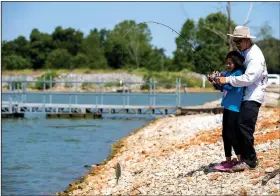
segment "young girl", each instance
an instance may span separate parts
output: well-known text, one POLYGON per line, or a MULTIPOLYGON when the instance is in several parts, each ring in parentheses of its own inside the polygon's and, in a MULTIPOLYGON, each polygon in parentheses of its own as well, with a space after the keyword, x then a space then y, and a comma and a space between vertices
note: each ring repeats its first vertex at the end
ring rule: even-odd
POLYGON ((223 92, 223 96, 221 105, 224 106, 223 117, 223 121, 222 125, 223 127, 222 134, 226 159, 226 161, 220 162, 222 163, 215 166, 214 165, 214 169, 221 170, 228 170, 232 168, 235 164, 231 158, 232 146, 237 156, 239 162, 240 160, 240 151, 238 143, 237 132, 238 127, 237 125, 237 121, 239 113, 240 106, 242 101, 243 93, 243 87, 234 87, 229 84, 221 85, 216 84, 215 80, 217 76, 223 75, 224 77, 232 75, 233 76, 238 76, 244 74, 244 68, 243 66, 244 58, 238 51, 232 51, 227 54, 225 61, 228 71, 220 74, 215 73, 210 76, 209 81, 213 83, 219 90, 223 92))

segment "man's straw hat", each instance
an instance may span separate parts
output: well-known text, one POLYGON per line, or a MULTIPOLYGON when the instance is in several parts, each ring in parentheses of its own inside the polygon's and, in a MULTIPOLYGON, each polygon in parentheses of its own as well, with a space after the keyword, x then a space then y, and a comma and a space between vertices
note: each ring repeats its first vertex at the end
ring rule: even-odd
POLYGON ((252 38, 256 38, 255 36, 251 36, 250 33, 250 28, 245 26, 236 26, 234 30, 233 34, 226 34, 232 37, 241 38, 247 38, 251 39, 252 38))

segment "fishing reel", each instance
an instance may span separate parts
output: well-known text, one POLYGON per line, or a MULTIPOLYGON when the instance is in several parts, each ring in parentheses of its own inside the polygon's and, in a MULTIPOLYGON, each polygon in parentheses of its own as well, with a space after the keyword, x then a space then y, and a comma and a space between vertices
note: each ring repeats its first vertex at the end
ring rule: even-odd
POLYGON ((212 82, 214 81, 215 83, 215 78, 220 76, 220 73, 216 72, 211 73, 213 74, 207 74, 206 76, 209 81, 212 82))

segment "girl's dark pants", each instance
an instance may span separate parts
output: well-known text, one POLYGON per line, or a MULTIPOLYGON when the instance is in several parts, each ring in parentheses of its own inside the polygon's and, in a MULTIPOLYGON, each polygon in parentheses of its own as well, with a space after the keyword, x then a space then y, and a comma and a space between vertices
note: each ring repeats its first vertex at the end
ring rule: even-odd
POLYGON ((223 114, 223 127, 222 134, 224 145, 225 156, 228 157, 232 156, 232 146, 234 150, 236 155, 240 155, 240 147, 237 140, 238 138, 237 139, 238 122, 239 112, 235 112, 227 109, 224 109, 223 114))
POLYGON ((243 101, 240 108, 240 111, 238 119, 239 130, 237 138, 240 146, 241 151, 240 152, 241 157, 245 163, 247 163, 251 168, 255 168, 257 164, 257 158, 256 153, 254 147, 254 136, 253 136, 258 115, 261 104, 257 102, 253 101, 243 101))

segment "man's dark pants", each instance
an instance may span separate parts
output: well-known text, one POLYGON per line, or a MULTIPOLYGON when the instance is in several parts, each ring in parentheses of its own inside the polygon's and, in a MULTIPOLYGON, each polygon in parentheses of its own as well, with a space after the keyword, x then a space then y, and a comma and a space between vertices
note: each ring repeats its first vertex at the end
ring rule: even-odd
POLYGON ((241 151, 241 157, 245 163, 246 163, 252 168, 256 167, 257 163, 257 158, 256 153, 254 147, 254 136, 253 136, 258 115, 261 104, 257 102, 253 101, 243 101, 240 108, 240 112, 238 120, 239 128, 239 135, 238 139, 241 151))

